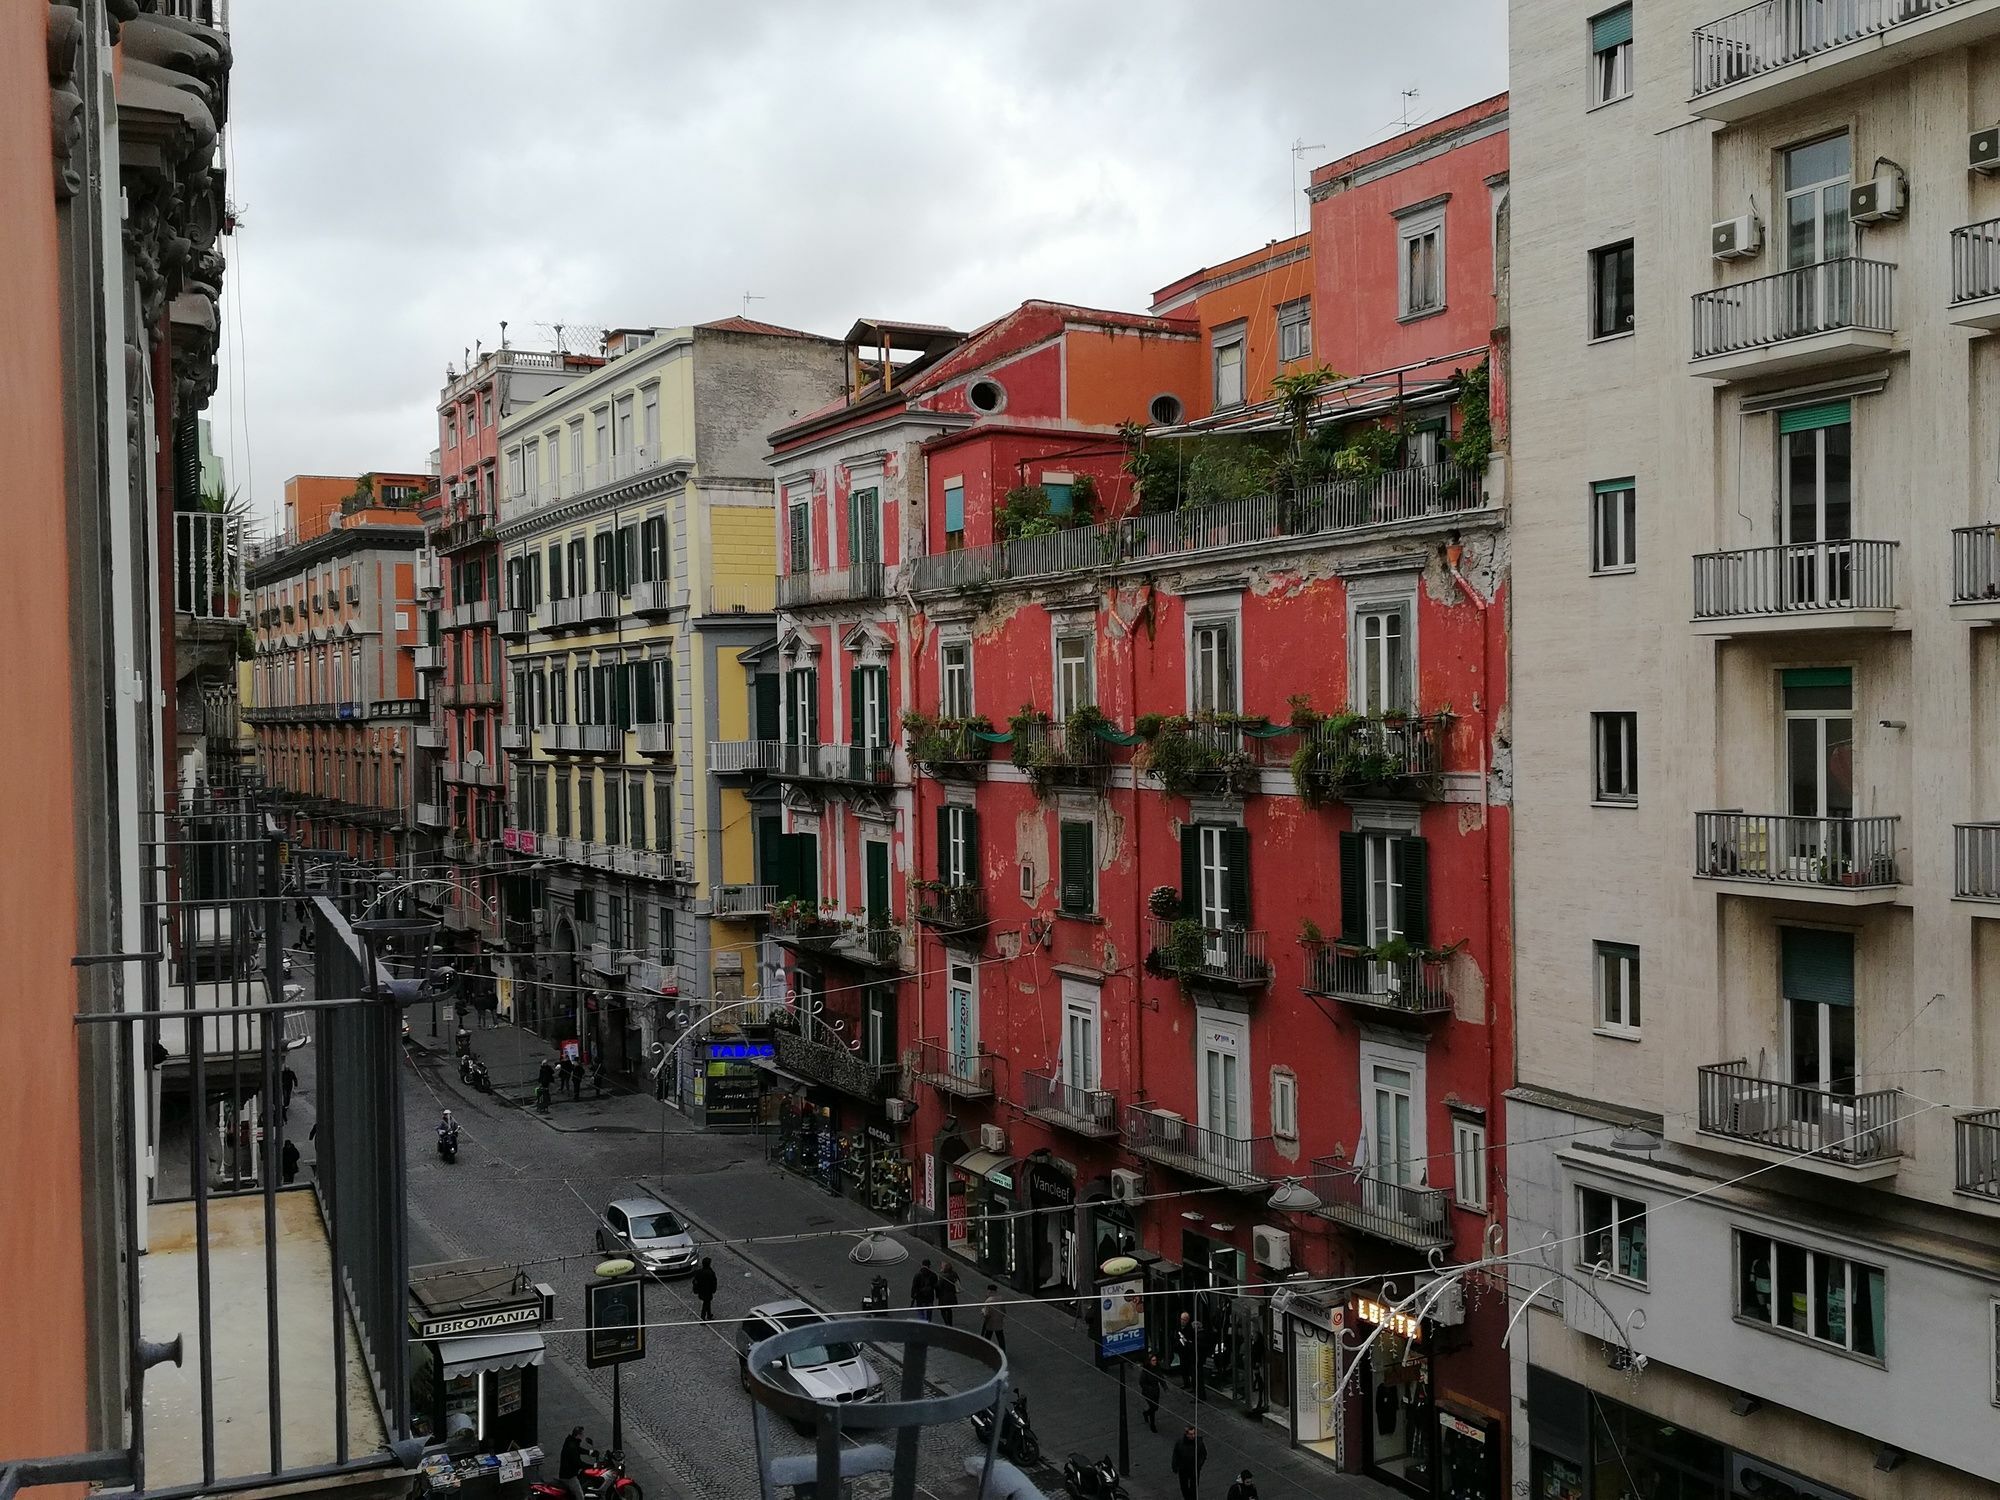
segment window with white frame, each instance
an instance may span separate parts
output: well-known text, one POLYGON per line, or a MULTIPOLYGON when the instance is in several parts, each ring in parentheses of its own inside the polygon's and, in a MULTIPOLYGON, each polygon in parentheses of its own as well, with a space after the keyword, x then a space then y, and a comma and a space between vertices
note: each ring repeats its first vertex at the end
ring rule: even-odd
POLYGON ((1299 1134, 1298 1113, 1298 1084, 1296 1076, 1289 1068, 1273 1068, 1271 1076, 1271 1131, 1274 1136, 1289 1140, 1296 1140, 1299 1134))
POLYGON ((1399 600, 1393 602, 1356 604, 1353 617, 1353 672, 1350 699, 1357 711, 1371 716, 1411 708, 1413 693, 1410 641, 1413 601, 1399 600))
POLYGON ((950 888, 974 887, 979 883, 975 861, 975 830, 976 810, 972 807, 953 804, 940 808, 941 840, 939 867, 940 884, 950 888))
POLYGON ((525 477, 526 492, 531 495, 539 491, 541 483, 541 444, 536 441, 530 441, 524 445, 525 477))
POLYGON ((1635 803, 1638 795, 1636 735, 1636 713, 1628 711, 1594 712, 1591 717, 1593 749, 1593 800, 1603 803, 1635 803))
POLYGON ((1312 352, 1311 313, 1311 298, 1304 297, 1279 305, 1276 310, 1279 351, 1279 358, 1283 363, 1309 358, 1312 352))
POLYGON ((508 483, 508 489, 510 496, 518 497, 524 495, 523 480, 522 455, 521 449, 517 447, 508 450, 506 456, 508 483))
POLYGON ((1625 4, 1601 13, 1589 20, 1593 70, 1591 103, 1601 105, 1628 97, 1632 89, 1632 6, 1625 4))
POLYGON ((1640 950, 1636 946, 1623 943, 1599 941, 1593 944, 1596 993, 1596 1025, 1601 1031, 1637 1036, 1641 1029, 1641 985, 1640 950))
POLYGON ((1239 323, 1216 331, 1212 334, 1213 406, 1217 410, 1240 406, 1245 402, 1245 366, 1246 332, 1243 324, 1239 323))
POLYGON ((1197 713, 1227 714, 1238 712, 1238 700, 1235 620, 1219 618, 1193 621, 1190 628, 1190 711, 1197 713))
POLYGON ((1404 318, 1424 317, 1445 309, 1444 255, 1445 251, 1444 205, 1440 203, 1406 211, 1398 217, 1398 257, 1399 315, 1404 318))
POLYGON ((630 455, 636 446, 636 436, 634 422, 634 405, 632 395, 626 394, 616 399, 615 408, 614 452, 619 455, 630 455))
POLYGON ((948 719, 964 719, 972 716, 973 706, 970 641, 946 641, 940 648, 940 702, 941 716, 948 719))
POLYGON ((803 574, 811 571, 811 524, 809 491, 802 490, 788 497, 788 571, 793 574, 803 574))
POLYGON ((1056 717, 1065 722, 1079 709, 1094 704, 1094 636, 1087 634, 1070 633, 1057 636, 1055 644, 1055 695, 1056 717))
POLYGON ((1643 1285, 1647 1280, 1647 1211, 1645 1203, 1621 1197, 1590 1187, 1578 1187, 1578 1264, 1587 1269, 1605 1267, 1611 1274, 1643 1285))
POLYGON ((660 387, 656 384, 650 384, 642 389, 641 395, 642 407, 642 442, 648 455, 657 459, 660 453, 660 387))
POLYGON ((1812 1249, 1769 1236, 1740 1230, 1736 1232, 1736 1314, 1740 1320, 1837 1348, 1880 1363, 1886 1359, 1886 1279, 1883 1269, 1843 1256, 1812 1249))
POLYGON ((1595 573, 1631 572, 1636 568, 1636 490, 1634 481, 1628 477, 1593 482, 1591 502, 1591 566, 1595 573))
POLYGON ((569 468, 572 476, 581 476, 584 468, 584 426, 582 418, 578 417, 568 422, 569 468))
POLYGON ((1081 981, 1065 978, 1062 983, 1062 993, 1064 1021, 1061 1064, 1062 1081, 1071 1089, 1083 1093, 1095 1092, 1100 1086, 1099 996, 1095 988, 1081 981))
POLYGON ((1486 1128, 1482 1122, 1465 1119, 1453 1119, 1454 1201, 1462 1207, 1483 1212, 1488 1205, 1486 1170, 1486 1128))

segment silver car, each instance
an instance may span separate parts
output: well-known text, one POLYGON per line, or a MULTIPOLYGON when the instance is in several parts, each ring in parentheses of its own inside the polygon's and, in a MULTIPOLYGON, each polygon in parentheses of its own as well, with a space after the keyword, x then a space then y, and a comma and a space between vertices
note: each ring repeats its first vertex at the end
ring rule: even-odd
MULTIPOLYGON (((774 1382, 814 1401, 843 1403, 881 1401, 885 1390, 880 1374, 854 1344, 838 1341, 798 1347, 768 1371, 774 1382)), ((829 1321, 824 1315, 800 1300, 788 1299, 752 1307, 738 1327, 739 1376, 747 1390, 749 1385, 748 1358, 750 1347, 780 1332, 829 1321)))
POLYGON ((627 1256, 644 1270, 658 1277, 691 1275, 697 1264, 694 1242, 683 1220, 667 1205, 655 1198, 637 1197, 614 1201, 606 1208, 595 1237, 599 1253, 627 1256))

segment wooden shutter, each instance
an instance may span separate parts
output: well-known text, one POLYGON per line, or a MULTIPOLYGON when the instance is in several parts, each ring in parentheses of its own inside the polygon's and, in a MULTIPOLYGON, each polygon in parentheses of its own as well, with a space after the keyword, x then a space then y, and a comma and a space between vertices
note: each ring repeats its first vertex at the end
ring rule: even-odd
POLYGON ((1181 905, 1183 917, 1198 918, 1201 909, 1200 894, 1200 825, 1191 823, 1183 826, 1181 833, 1181 905))
POLYGON ((622 594, 629 594, 636 569, 637 528, 633 526, 624 526, 617 533, 616 566, 618 591, 622 594))
POLYGON ((1367 944, 1364 838, 1359 832, 1346 831, 1339 833, 1340 925, 1340 941, 1360 947, 1367 944))
POLYGON ((819 898, 818 875, 818 840, 816 835, 811 833, 799 833, 791 836, 797 841, 798 855, 798 880, 800 897, 816 906, 819 898))
POLYGON ((755 719, 754 737, 761 740, 774 741, 780 739, 780 680, 776 674, 766 673, 753 678, 754 715, 755 719))
POLYGON ((554 600, 566 597, 562 544, 554 543, 548 547, 548 573, 549 597, 554 600))
POLYGON ((1248 928, 1251 918, 1250 877, 1250 841, 1247 829, 1231 827, 1225 830, 1223 842, 1226 865, 1226 892, 1227 922, 1230 926, 1248 928))
POLYGON ((978 829, 979 819, 975 808, 962 808, 963 823, 964 862, 960 877, 962 883, 975 887, 981 884, 978 829))
POLYGON ((1065 821, 1060 824, 1060 897, 1062 910, 1087 915, 1093 908, 1094 826, 1089 822, 1065 821))
POLYGON ((1403 908, 1401 926, 1404 940, 1413 947, 1429 946, 1427 842, 1423 838, 1407 837, 1398 840, 1401 867, 1403 908))
POLYGON ((863 741, 862 685, 867 668, 851 668, 849 688, 850 727, 849 744, 858 747, 863 741))
POLYGON ((796 882, 789 869, 791 850, 782 829, 782 818, 775 816, 761 815, 756 818, 757 850, 757 882, 772 886, 780 898, 794 894, 796 882))
POLYGON ((951 805, 940 805, 936 811, 937 863, 937 878, 941 884, 950 885, 952 877, 950 857, 951 841, 951 805))

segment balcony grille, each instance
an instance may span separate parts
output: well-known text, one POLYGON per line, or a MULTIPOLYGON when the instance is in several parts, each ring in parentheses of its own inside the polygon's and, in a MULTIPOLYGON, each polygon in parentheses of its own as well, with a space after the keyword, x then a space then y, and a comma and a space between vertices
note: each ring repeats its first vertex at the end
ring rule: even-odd
POLYGON ((993 1094, 992 1055, 982 1051, 961 1051, 941 1041, 927 1039, 918 1041, 911 1053, 911 1071, 916 1079, 946 1094, 966 1098, 983 1098, 993 1094))
POLYGON ((1775 546, 1698 555, 1694 559, 1694 614, 1696 619, 1728 619, 1853 610, 1893 610, 1896 606, 1895 572, 1896 542, 1846 540, 1775 546))
POLYGON ((1955 1189, 1959 1191, 2000 1203, 2000 1110, 1986 1110, 1957 1116, 1954 1123, 1955 1165, 1955 1189))
POLYGON ((1445 966, 1441 960, 1415 954, 1400 958, 1376 959, 1359 951, 1329 945, 1308 950, 1304 991, 1397 1014, 1428 1017, 1449 1014, 1454 1005, 1445 985, 1445 966))
POLYGON ((1784 886, 1879 888, 1900 884, 1897 850, 1898 817, 1806 817, 1725 810, 1696 813, 1696 874, 1710 878, 1767 882, 1784 886))
POLYGON ((709 769, 712 774, 739 774, 751 772, 769 772, 775 769, 779 758, 779 742, 771 740, 721 740, 709 742, 709 769))
POLYGON ((786 1007, 771 1015, 776 1062, 780 1068, 864 1100, 878 1100, 893 1093, 900 1071, 894 1064, 875 1064, 843 1044, 805 1035, 805 1024, 796 1011, 786 1007))
POLYGON ((1751 350, 1827 332, 1854 330, 1888 333, 1894 331, 1894 265, 1855 257, 1839 257, 1693 295, 1693 356, 1696 360, 1751 350))
POLYGON ((239 624, 244 618, 244 566, 247 538, 238 517, 206 512, 178 512, 174 514, 174 613, 193 619, 239 624))
POLYGON ((1861 39, 1893 30, 1895 26, 1952 8, 1962 0, 1839 0, 1839 4, 1802 4, 1797 0, 1767 0, 1701 26, 1693 33, 1692 92, 1697 98, 1861 39))
POLYGON ((1323 1201, 1314 1212, 1329 1220, 1410 1249, 1425 1250, 1450 1244, 1449 1198, 1445 1190, 1402 1183, 1328 1156, 1313 1159, 1313 1174, 1308 1184, 1323 1201))
POLYGON ((1270 1139, 1240 1137, 1201 1127, 1173 1113, 1137 1104, 1126 1109, 1123 1124, 1124 1147, 1139 1156, 1198 1178, 1246 1190, 1267 1187, 1270 1177, 1256 1169, 1270 1139))
POLYGON ((736 918, 765 916, 778 898, 775 885, 725 885, 716 887, 713 910, 715 915, 736 918))
POLYGON ((877 561, 859 563, 843 568, 779 575, 777 579, 776 600, 778 609, 787 609, 816 604, 862 601, 883 598, 885 591, 885 572, 882 564, 877 561))
POLYGON ((1056 1071, 1030 1072, 1022 1074, 1022 1107, 1030 1114, 1077 1134, 1098 1138, 1112 1138, 1120 1134, 1115 1093, 1103 1089, 1079 1087, 1068 1082, 1056 1071))
POLYGON ((1699 1128, 1702 1132, 1857 1166, 1889 1161, 1901 1155, 1899 1127, 1905 1111, 1903 1091, 1893 1088, 1862 1093, 1839 1093, 1752 1076, 1747 1061, 1739 1060, 1699 1068, 1699 1128))
POLYGON ((1958 899, 2000 901, 2000 823, 1969 823, 1954 825, 1954 894, 1958 899))
POLYGON ((1151 951, 1155 964, 1163 973, 1218 982, 1251 985, 1269 984, 1273 972, 1265 952, 1265 932, 1233 928, 1207 928, 1188 920, 1150 919, 1151 951))
POLYGON ((2000 603, 2000 526, 1985 525, 1954 529, 1953 535, 1953 600, 1955 604, 2000 603))

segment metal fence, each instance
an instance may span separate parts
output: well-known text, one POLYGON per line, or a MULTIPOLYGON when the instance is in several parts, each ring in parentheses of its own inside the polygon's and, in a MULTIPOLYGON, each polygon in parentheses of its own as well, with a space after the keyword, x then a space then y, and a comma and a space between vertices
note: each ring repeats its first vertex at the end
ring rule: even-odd
POLYGON ((240 520, 232 515, 204 512, 178 512, 174 514, 173 568, 174 613, 196 619, 238 623, 245 620, 244 568, 247 537, 240 520))
POLYGON ((1449 1196, 1444 1190, 1405 1183, 1331 1157, 1314 1158, 1309 1186, 1323 1201, 1314 1212, 1327 1219, 1398 1244, 1421 1249, 1450 1243, 1449 1196))
POLYGON ((1905 1112, 1903 1091, 1896 1089, 1843 1093, 1753 1076, 1745 1059, 1699 1067, 1698 1128, 1703 1132, 1856 1165, 1868 1165, 1900 1156, 1900 1121, 1905 1112))
POLYGON ((1403 958, 1377 959, 1359 951, 1329 946, 1308 949, 1304 991, 1406 1015, 1421 1016, 1448 1014, 1454 1005, 1445 985, 1445 965, 1436 959, 1414 953, 1403 958))
POLYGON ((1797 886, 1881 887, 1900 883, 1897 849, 1898 817, 1810 817, 1721 810, 1696 813, 1696 874, 1706 877, 1762 881, 1797 886))
POLYGON ((1726 619, 1841 610, 1888 610, 1896 607, 1895 565, 1898 543, 1888 541, 1843 540, 1763 547, 1696 555, 1694 562, 1694 613, 1696 619, 1726 619))
POLYGON ((1055 1117, 1057 1121, 1090 1134, 1115 1135, 1119 1132, 1115 1093, 1099 1088, 1083 1088, 1068 1082, 1057 1070, 1025 1072, 1022 1076, 1022 1107, 1032 1114, 1055 1117))
POLYGON ((1775 70, 1833 48, 1891 30, 1898 25, 1953 8, 1962 0, 1794 0, 1765 0, 1704 25, 1693 33, 1692 92, 1697 97, 1775 70))
POLYGON ((1270 981, 1273 969, 1266 955, 1266 934, 1259 930, 1202 927, 1182 920, 1151 918, 1150 945, 1160 967, 1174 974, 1240 983, 1261 983, 1270 981))
POLYGON ((885 593, 885 570, 881 561, 863 561, 845 567, 805 572, 789 572, 777 576, 775 596, 777 608, 785 609, 814 604, 860 601, 883 598, 885 593))
POLYGON ((1950 236, 1951 302, 1956 305, 2000 294, 2000 217, 1954 229, 1950 236))
POLYGON ((962 1049, 937 1039, 919 1039, 909 1054, 910 1070, 916 1079, 943 1092, 963 1097, 983 1097, 993 1093, 993 1056, 982 1049, 962 1049))
POLYGON ((1819 333, 1849 329, 1887 333, 1894 331, 1894 264, 1853 257, 1839 257, 1693 295, 1693 358, 1700 359, 1758 348, 1819 333))
POLYGON ((1955 1171, 1954 1186, 1957 1191, 2000 1202, 2000 1108, 1959 1115, 1954 1122, 1955 1171))
POLYGON ((731 917, 764 916, 778 898, 776 886, 765 884, 718 885, 715 890, 713 912, 716 916, 731 917))
POLYGON ((734 774, 750 772, 768 772, 776 768, 780 752, 780 742, 773 740, 716 740, 708 742, 709 769, 712 774, 734 774))
POLYGON ((1229 1186, 1250 1189, 1266 1186, 1269 1176, 1256 1170, 1270 1137, 1246 1137, 1203 1127, 1177 1114, 1141 1104, 1125 1110, 1122 1135, 1125 1148, 1137 1155, 1192 1175, 1229 1186))
POLYGON ((1967 823, 1954 825, 1954 896, 1961 899, 2000 901, 2000 823, 1967 823))
POLYGON ((2000 527, 1991 524, 1953 529, 1953 603, 1985 603, 2000 602, 2000 527))

